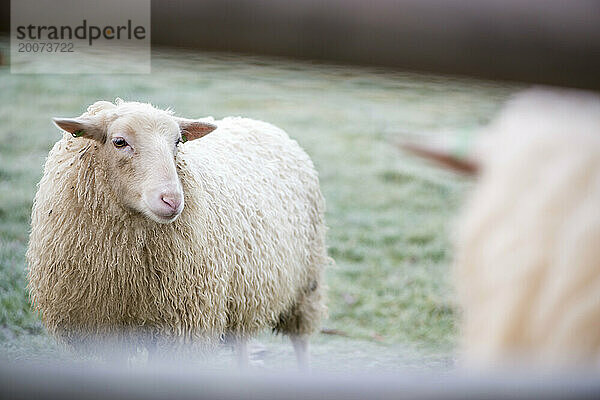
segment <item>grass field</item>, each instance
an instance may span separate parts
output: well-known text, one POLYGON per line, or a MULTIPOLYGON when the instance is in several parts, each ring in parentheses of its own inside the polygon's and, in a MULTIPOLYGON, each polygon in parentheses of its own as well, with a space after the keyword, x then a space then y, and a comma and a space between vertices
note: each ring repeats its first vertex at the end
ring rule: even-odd
MULTIPOLYGON (((269 121, 285 129, 310 154, 319 170, 323 191, 327 201, 328 241, 330 253, 337 265, 327 272, 330 316, 323 326, 343 332, 346 336, 318 335, 314 348, 315 359, 323 364, 338 360, 351 360, 360 368, 413 362, 430 366, 449 363, 456 341, 457 319, 450 279, 452 221, 469 186, 469 181, 431 167, 400 152, 393 144, 405 135, 449 135, 483 126, 517 87, 469 80, 256 58, 158 50, 153 54, 152 75, 11 75, 7 65, 0 66, 0 286, 0 354, 10 358, 35 359, 59 351, 30 310, 26 289, 24 254, 26 250, 32 201, 47 153, 60 134, 50 123, 51 116, 76 116, 95 100, 120 98, 150 102, 160 107, 173 107, 177 114, 188 117, 241 115, 269 121)), ((274 348, 271 352, 275 358, 281 343, 265 335, 261 340, 274 348)), ((292 352, 287 346, 281 353, 292 352)))

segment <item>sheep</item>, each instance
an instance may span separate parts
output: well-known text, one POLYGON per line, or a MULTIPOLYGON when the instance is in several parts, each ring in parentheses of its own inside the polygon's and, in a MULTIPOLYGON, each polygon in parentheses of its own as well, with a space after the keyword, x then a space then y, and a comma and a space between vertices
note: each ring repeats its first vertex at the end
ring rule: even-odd
POLYGON ((462 358, 465 366, 507 367, 515 362, 537 367, 559 368, 577 365, 599 366, 600 356, 600 97, 595 94, 574 91, 538 88, 521 93, 510 100, 492 124, 484 129, 466 158, 457 158, 447 149, 416 144, 403 146, 408 150, 464 173, 477 175, 474 190, 457 221, 454 250, 454 279, 462 316, 461 326, 462 358))
POLYGON ((485 365, 506 366, 516 361, 544 367, 563 367, 571 365, 597 365, 600 360, 600 97, 585 93, 537 89, 520 94, 509 102, 473 152, 480 169, 477 185, 459 221, 456 244, 455 273, 459 302, 464 313, 462 333, 464 358, 467 365, 485 365))
POLYGON ((145 103, 117 101, 97 101, 78 118, 54 118, 54 123, 65 132, 48 155, 32 210, 30 242, 26 255, 28 267, 28 288, 31 301, 48 331, 61 342, 81 351, 89 344, 108 336, 120 344, 140 339, 150 351, 162 346, 175 347, 200 343, 211 348, 225 337, 235 338, 242 365, 246 360, 245 341, 267 327, 290 337, 302 369, 308 364, 308 339, 326 314, 323 271, 332 261, 327 254, 325 239, 324 204, 317 173, 310 158, 284 131, 268 123, 240 117, 189 119, 179 117, 145 103))

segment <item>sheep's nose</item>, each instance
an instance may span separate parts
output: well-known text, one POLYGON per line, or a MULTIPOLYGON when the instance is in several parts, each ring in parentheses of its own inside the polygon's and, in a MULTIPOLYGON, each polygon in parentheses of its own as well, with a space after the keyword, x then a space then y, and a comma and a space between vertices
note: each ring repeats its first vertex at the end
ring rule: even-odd
POLYGON ((163 203, 171 209, 174 214, 178 211, 181 204, 181 196, 175 193, 162 193, 160 197, 163 203))
POLYGON ((142 199, 146 207, 146 211, 152 213, 147 215, 156 221, 165 223, 170 222, 180 214, 184 207, 184 199, 183 192, 177 188, 171 188, 168 187, 157 190, 150 190, 144 193, 142 199))

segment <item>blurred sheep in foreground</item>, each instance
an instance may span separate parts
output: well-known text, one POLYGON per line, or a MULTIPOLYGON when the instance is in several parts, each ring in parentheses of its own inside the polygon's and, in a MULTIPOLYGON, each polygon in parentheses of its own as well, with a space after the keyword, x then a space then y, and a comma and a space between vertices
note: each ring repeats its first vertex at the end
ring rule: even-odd
POLYGON ((464 171, 477 170, 478 178, 474 192, 459 219, 455 259, 455 275, 459 300, 463 310, 462 345, 466 364, 473 366, 504 366, 516 362, 548 368, 600 364, 600 97, 585 92, 538 90, 525 91, 510 101, 476 147, 472 161, 460 160, 453 164, 439 152, 422 149, 419 153, 464 171))
POLYGON ((600 362, 600 98, 590 94, 535 90, 523 94, 510 101, 476 151, 481 169, 476 188, 460 220, 455 262, 458 296, 464 312, 463 343, 466 359, 470 364, 522 361, 548 367, 575 364, 591 364, 600 362))

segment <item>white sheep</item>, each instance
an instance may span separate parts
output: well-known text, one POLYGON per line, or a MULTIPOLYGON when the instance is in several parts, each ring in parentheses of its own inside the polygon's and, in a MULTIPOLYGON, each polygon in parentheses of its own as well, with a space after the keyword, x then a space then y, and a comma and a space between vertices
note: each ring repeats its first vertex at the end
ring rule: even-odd
POLYGON ((563 90, 536 89, 522 92, 509 102, 496 120, 485 130, 467 157, 458 157, 448 144, 404 143, 406 150, 464 173, 478 175, 474 192, 458 221, 455 262, 455 278, 460 305, 464 313, 462 323, 462 347, 466 363, 471 365, 504 366, 518 361, 536 366, 561 367, 572 365, 599 365, 600 359, 600 97, 596 94, 563 90))
POLYGON ((499 117, 491 126, 475 153, 480 167, 478 181, 473 194, 459 221, 455 266, 458 294, 464 314, 462 341, 466 361, 473 365, 523 362, 541 366, 556 367, 577 364, 597 365, 600 361, 600 98, 594 94, 566 91, 533 90, 522 94, 510 101, 499 117))
POLYGON ((117 99, 116 104, 99 100, 78 118, 58 118, 53 121, 66 132, 49 153, 32 211, 32 227, 27 257, 30 298, 48 330, 65 342, 77 347, 106 335, 124 342, 142 331, 146 346, 203 342, 214 343, 225 335, 236 339, 244 362, 245 340, 268 326, 291 337, 301 366, 306 366, 308 337, 317 328, 326 311, 322 273, 328 262, 325 243, 324 204, 313 163, 303 150, 280 129, 268 123, 242 118, 188 120, 149 105, 117 99))

